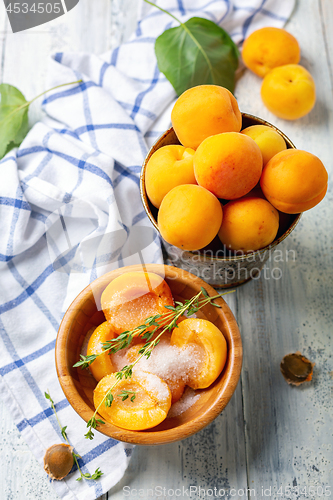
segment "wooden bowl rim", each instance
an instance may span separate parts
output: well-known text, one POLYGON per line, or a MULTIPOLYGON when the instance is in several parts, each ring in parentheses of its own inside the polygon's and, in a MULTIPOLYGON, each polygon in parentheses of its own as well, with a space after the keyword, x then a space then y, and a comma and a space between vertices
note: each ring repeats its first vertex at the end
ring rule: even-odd
MULTIPOLYGON (((222 297, 215 300, 221 307, 215 309, 229 332, 230 338, 230 347, 228 344, 228 373, 222 388, 217 392, 216 397, 207 407, 204 411, 190 421, 170 429, 155 431, 133 431, 122 429, 107 423, 98 427, 98 431, 112 438, 134 444, 155 445, 170 443, 189 437, 205 427, 215 419, 226 406, 235 390, 239 380, 242 366, 242 342, 240 332, 235 317, 222 297), (228 388, 228 395, 224 395, 228 388)), ((92 288, 97 287, 106 282, 105 286, 113 279, 124 272, 142 270, 142 265, 132 265, 113 270, 98 278, 85 288, 74 300, 67 310, 62 320, 58 331, 55 348, 55 357, 57 373, 60 384, 67 399, 75 411, 76 411, 87 423, 94 413, 83 399, 76 387, 67 364, 65 354, 68 335, 73 322, 72 311, 78 309, 80 305, 93 295, 92 288), (80 400, 80 409, 76 408, 78 400, 80 400)), ((168 272, 177 273, 177 278, 189 278, 194 287, 204 287, 210 296, 218 294, 214 288, 196 276, 182 269, 162 264, 148 264, 144 267, 150 272, 155 272, 168 278, 168 272)))

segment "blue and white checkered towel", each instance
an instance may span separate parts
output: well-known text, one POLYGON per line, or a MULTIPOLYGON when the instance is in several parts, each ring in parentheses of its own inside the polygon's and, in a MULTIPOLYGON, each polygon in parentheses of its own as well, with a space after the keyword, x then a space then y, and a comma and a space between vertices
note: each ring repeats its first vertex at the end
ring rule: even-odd
MULTIPOLYGON (((0 392, 20 431, 41 464, 47 447, 62 440, 55 418, 43 393, 48 389, 55 402, 62 425, 66 425, 70 441, 81 456, 80 463, 84 472, 93 473, 98 466, 105 473, 100 480, 75 482, 79 474, 74 471, 65 480, 53 483, 60 498, 90 500, 108 491, 125 474, 132 448, 96 432, 94 441, 84 439, 85 423, 74 411, 64 397, 56 376, 54 357, 55 338, 62 315, 73 298, 92 280, 113 268, 129 264, 161 261, 159 240, 148 231, 150 226, 142 207, 139 194, 139 172, 148 147, 169 125, 171 108, 176 96, 170 84, 158 70, 154 53, 154 39, 165 29, 176 24, 166 15, 145 5, 143 11, 148 13, 138 24, 136 32, 130 41, 101 57, 87 54, 56 54, 51 62, 50 86, 81 79, 82 83, 54 91, 43 102, 48 118, 34 126, 19 149, 11 152, 0 163, 0 201, 1 219, 0 260, 1 269, 0 344, 0 392), (110 235, 106 245, 100 244, 103 234, 110 235)), ((239 44, 253 30, 263 26, 283 26, 294 6, 293 0, 159 0, 159 4, 183 20, 196 16, 206 17, 222 25, 239 44)))

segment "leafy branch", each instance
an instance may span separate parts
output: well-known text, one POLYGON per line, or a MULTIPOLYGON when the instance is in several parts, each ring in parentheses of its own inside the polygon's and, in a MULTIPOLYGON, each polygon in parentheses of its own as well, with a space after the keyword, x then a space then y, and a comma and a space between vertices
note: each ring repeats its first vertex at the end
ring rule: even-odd
POLYGON ((178 95, 190 88, 197 85, 210 84, 221 85, 233 92, 235 85, 235 73, 238 66, 239 51, 236 45, 225 30, 213 22, 203 18, 194 17, 183 23, 174 15, 149 0, 143 0, 148 4, 158 9, 178 22, 180 26, 164 31, 157 39, 155 45, 155 52, 159 69, 163 73, 173 86, 178 95))
POLYGON ((7 84, 0 84, 0 159, 12 149, 19 146, 25 137, 29 129, 28 120, 28 111, 30 104, 48 92, 64 86, 77 84, 82 82, 81 80, 58 85, 38 95, 28 102, 22 93, 14 86, 7 84))
MULTIPOLYGON (((80 482, 83 478, 87 480, 95 480, 101 477, 104 473, 98 467, 95 471, 91 476, 90 473, 83 473, 80 467, 77 459, 82 457, 74 452, 72 454, 77 467, 80 473, 80 477, 76 479, 80 482)), ((49 391, 44 393, 46 399, 49 400, 53 411, 56 417, 56 419, 61 431, 61 434, 68 445, 70 445, 67 434, 67 426, 62 426, 59 419, 55 406, 53 399, 51 397, 49 391)))
MULTIPOLYGON (((114 399, 112 392, 119 382, 123 379, 131 378, 134 366, 144 357, 149 358, 154 347, 159 343, 160 339, 164 333, 178 327, 177 320, 186 313, 189 317, 208 304, 218 308, 222 307, 213 301, 220 296, 220 294, 210 297, 205 289, 201 286, 201 290, 193 297, 183 302, 175 302, 175 306, 163 306, 171 312, 169 312, 147 318, 143 324, 131 331, 125 332, 119 335, 116 339, 103 343, 104 352, 108 351, 115 352, 113 349, 119 350, 128 345, 129 339, 132 340, 134 332, 139 332, 139 336, 146 339, 146 343, 139 351, 139 355, 133 363, 125 366, 119 371, 115 373, 116 380, 106 393, 97 407, 92 417, 87 424, 88 432, 84 435, 88 439, 93 439, 94 435, 93 430, 97 428, 100 424, 106 424, 103 420, 95 418, 103 403, 106 407, 110 407, 114 399), (162 323, 163 327, 158 335, 153 340, 152 337, 161 326, 162 323), (147 329, 153 322, 157 325, 151 332, 147 329), (118 344, 119 337, 121 339, 118 344)), ((132 393, 131 401, 134 402, 136 392, 123 390, 118 396, 123 398, 123 402, 132 393)), ((85 361, 86 357, 81 355, 82 360, 74 365, 85 368, 95 360, 85 361)), ((229 291, 224 294, 234 293, 229 291)), ((96 354, 95 359, 101 354, 96 354)))

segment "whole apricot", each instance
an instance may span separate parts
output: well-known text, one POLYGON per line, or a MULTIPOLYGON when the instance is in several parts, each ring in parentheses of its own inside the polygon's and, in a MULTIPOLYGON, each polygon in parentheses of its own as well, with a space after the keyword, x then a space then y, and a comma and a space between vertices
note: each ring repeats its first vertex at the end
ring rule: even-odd
POLYGON ((265 27, 255 31, 247 37, 243 44, 242 57, 245 66, 259 76, 263 77, 276 67, 288 64, 297 64, 300 59, 300 48, 296 38, 285 30, 280 28, 270 27, 265 27))
MULTIPOLYGON (((174 303, 171 291, 168 285, 161 276, 154 273, 146 272, 128 272, 122 274, 113 280, 106 288, 103 292, 101 298, 101 305, 109 326, 117 335, 128 330, 130 331, 143 324, 146 319, 152 316, 166 313, 167 309, 163 306, 173 306, 174 303)), ((141 331, 139 330, 132 336, 137 336, 141 331)), ((156 327, 152 326, 151 330, 156 327)))
POLYGON ((193 149, 184 147, 179 145, 168 145, 159 149, 152 155, 147 164, 145 178, 147 196, 155 207, 159 208, 163 198, 171 189, 178 185, 185 184, 196 184, 196 180, 194 175, 193 156, 195 152, 193 149))
POLYGON ((261 89, 261 97, 266 107, 277 117, 287 120, 294 120, 302 117, 309 113, 315 105, 316 97, 315 83, 310 73, 302 66, 295 64, 288 64, 288 65, 277 67, 265 76, 261 89))
POLYGON ((189 89, 182 94, 175 103, 171 115, 172 124, 175 132, 181 144, 186 147, 196 149, 203 140, 210 136, 224 132, 232 131, 239 132, 242 124, 242 117, 236 99, 230 91, 223 87, 212 85, 200 85, 189 89))
POLYGON ((222 208, 220 202, 211 192, 200 186, 188 184, 175 187, 163 198, 158 215, 158 227, 163 238, 169 243, 179 248, 186 250, 198 250, 209 244, 216 236, 222 221, 222 208))
POLYGON ((219 198, 231 200, 241 197, 250 191, 258 182, 261 176, 263 160, 260 149, 253 139, 243 134, 234 132, 227 132, 209 137, 202 142, 196 151, 194 158, 194 170, 196 179, 199 185, 207 189, 219 198))
POLYGON ((290 214, 299 213, 311 209, 323 199, 327 190, 328 174, 323 164, 319 158, 308 152, 295 149, 288 149, 279 153, 272 158, 265 167, 263 171, 260 183, 263 192, 269 202, 276 208, 282 212, 290 214))
POLYGON ((263 125, 254 125, 242 130, 241 133, 246 135, 251 138, 256 142, 260 149, 263 157, 263 165, 265 166, 270 159, 276 154, 281 151, 287 148, 285 141, 281 135, 271 127, 263 125))
POLYGON ((253 197, 247 197, 227 203, 224 207, 224 218, 220 229, 218 235, 221 241, 228 249, 235 250, 240 250, 245 252, 258 250, 270 244, 276 236, 279 226, 279 215, 276 209, 265 199, 253 197))

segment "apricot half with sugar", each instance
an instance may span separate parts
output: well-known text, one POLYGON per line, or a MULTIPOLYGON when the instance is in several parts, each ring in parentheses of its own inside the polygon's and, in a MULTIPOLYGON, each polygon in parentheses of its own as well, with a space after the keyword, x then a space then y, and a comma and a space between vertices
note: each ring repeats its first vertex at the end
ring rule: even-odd
POLYGON ((222 208, 220 203, 216 197, 210 192, 202 187, 195 185, 181 185, 172 189, 164 198, 161 204, 158 216, 158 225, 161 235, 168 243, 184 250, 198 250, 209 244, 216 236, 222 221, 222 208))
MULTIPOLYGON (((172 404, 179 400, 183 393, 186 385, 183 379, 184 373, 184 357, 178 356, 183 352, 174 346, 170 345, 171 334, 169 332, 165 332, 147 360, 144 355, 134 367, 133 370, 137 370, 152 373, 158 376, 167 383, 170 389, 172 398, 172 404)), ((140 356, 139 351, 144 348, 144 344, 142 343, 131 347, 126 354, 126 364, 133 364, 138 358, 140 356)), ((193 352, 187 354, 189 358, 193 352)))
POLYGON ((171 189, 178 185, 185 184, 196 184, 196 180, 194 175, 193 160, 194 150, 189 148, 185 148, 179 145, 169 145, 160 148, 152 155, 147 164, 145 178, 147 196, 155 207, 159 208, 163 198, 171 189))
POLYGON ((164 381, 154 374, 141 372, 134 372, 131 378, 119 381, 112 391, 113 399, 111 406, 105 406, 104 399, 108 392, 116 382, 117 380, 114 374, 108 375, 99 382, 94 391, 94 405, 98 412, 106 421, 124 429, 133 430, 143 430, 151 428, 162 422, 166 417, 171 405, 171 395, 169 387, 164 381), (124 391, 128 392, 128 396, 124 401, 124 391))
POLYGON ((199 370, 190 375, 187 384, 194 389, 201 389, 209 387, 213 383, 223 370, 227 357, 227 343, 222 333, 214 324, 207 320, 194 318, 188 318, 180 323, 178 327, 173 330, 171 338, 171 345, 175 345, 181 349, 190 344, 195 344, 200 348, 202 356, 201 364, 199 370))
POLYGON ((173 306, 174 303, 171 291, 168 285, 162 277, 154 273, 146 272, 129 272, 120 275, 111 282, 102 293, 101 300, 102 308, 109 325, 118 334, 126 331, 130 331, 143 324, 147 318, 168 312, 165 306, 173 306))
POLYGON ((218 235, 221 241, 228 249, 235 250, 241 250, 245 252, 258 250, 270 244, 276 236, 279 226, 279 215, 277 210, 266 200, 262 198, 246 196, 244 198, 232 201, 228 203, 224 206, 224 218, 220 229, 218 235))
POLYGON ((276 209, 289 214, 299 213, 310 209, 319 203, 324 197, 327 190, 328 174, 323 164, 319 158, 308 152, 295 149, 289 149, 279 153, 272 158, 264 168, 260 182, 262 190, 267 199, 276 209))
POLYGON ((96 359, 88 366, 94 378, 98 381, 102 379, 106 375, 114 372, 115 370, 112 364, 110 357, 110 353, 103 350, 103 343, 108 341, 112 339, 117 336, 110 326, 108 322, 105 321, 95 329, 90 337, 88 344, 87 351, 87 356, 94 355, 98 355, 96 359))
POLYGON ((199 185, 207 189, 219 198, 230 200, 238 198, 248 193, 259 181, 262 170, 263 161, 261 152, 259 147, 253 139, 243 134, 234 132, 227 132, 209 137, 202 142, 196 151, 194 158, 194 170, 196 179, 199 185))
POLYGON ((200 85, 187 90, 179 97, 174 106, 171 115, 172 124, 175 132, 179 140, 183 146, 196 149, 203 140, 212 135, 232 131, 239 132, 242 124, 242 117, 236 99, 230 91, 223 87, 215 85, 200 85))

